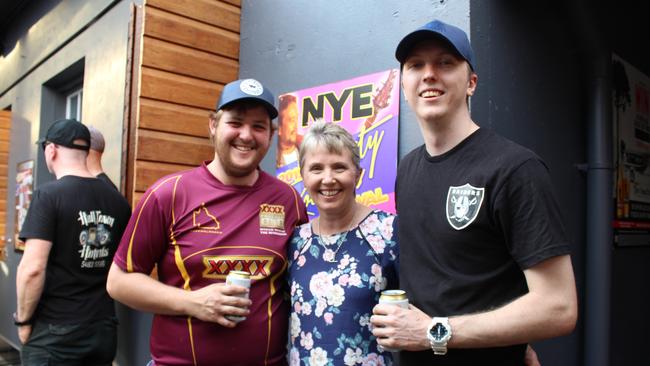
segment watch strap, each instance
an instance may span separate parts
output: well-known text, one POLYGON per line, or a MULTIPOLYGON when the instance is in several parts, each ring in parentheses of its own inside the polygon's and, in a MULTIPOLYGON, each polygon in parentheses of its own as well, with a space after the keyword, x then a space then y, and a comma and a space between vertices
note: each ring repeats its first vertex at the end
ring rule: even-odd
POLYGON ((31 325, 32 323, 32 318, 22 321, 17 320, 17 316, 15 312, 13 314, 14 325, 17 326, 22 326, 31 325))
POLYGON ((428 329, 428 334, 427 334, 430 346, 435 355, 446 355, 447 351, 447 346, 448 342, 451 337, 451 328, 447 317, 433 317, 428 329), (447 334, 442 341, 436 341, 430 333, 433 328, 439 323, 443 325, 447 329, 447 334))

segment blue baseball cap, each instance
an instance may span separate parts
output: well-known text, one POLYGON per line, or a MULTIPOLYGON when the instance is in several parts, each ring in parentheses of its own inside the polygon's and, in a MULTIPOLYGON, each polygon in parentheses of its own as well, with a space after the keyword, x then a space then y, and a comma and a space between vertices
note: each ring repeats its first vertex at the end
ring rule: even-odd
POLYGON ((466 33, 458 27, 445 23, 439 20, 433 20, 414 31, 406 35, 399 43, 395 52, 395 57, 402 65, 413 47, 420 41, 424 39, 436 37, 445 41, 464 59, 467 61, 473 71, 475 70, 474 65, 474 53, 466 33))
POLYGON ((239 101, 248 100, 260 102, 267 110, 271 119, 274 119, 279 114, 274 104, 275 96, 257 80, 249 78, 250 79, 242 79, 231 82, 225 85, 217 104, 216 110, 222 109, 239 101))

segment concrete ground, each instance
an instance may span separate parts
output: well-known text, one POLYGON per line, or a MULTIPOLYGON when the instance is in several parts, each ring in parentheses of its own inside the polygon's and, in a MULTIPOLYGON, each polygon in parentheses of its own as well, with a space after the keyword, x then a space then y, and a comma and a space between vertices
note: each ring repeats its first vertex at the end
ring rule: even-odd
POLYGON ((19 352, 10 345, 2 340, 0 337, 0 366, 19 366, 21 365, 19 352))

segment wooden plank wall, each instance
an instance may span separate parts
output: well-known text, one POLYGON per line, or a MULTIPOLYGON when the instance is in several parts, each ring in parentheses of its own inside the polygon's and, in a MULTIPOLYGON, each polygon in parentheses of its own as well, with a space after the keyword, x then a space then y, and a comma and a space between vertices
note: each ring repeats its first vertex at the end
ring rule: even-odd
POLYGON ((208 118, 210 111, 214 110, 218 98, 224 85, 238 77, 239 41, 241 6, 239 0, 147 0, 144 6, 141 24, 134 27, 136 34, 133 41, 140 43, 133 47, 132 90, 129 115, 129 151, 127 155, 127 196, 134 205, 149 186, 162 176, 196 166, 213 157, 214 149, 209 139, 208 118))
POLYGON ((0 260, 4 260, 6 255, 6 238, 7 200, 8 172, 8 162, 10 142, 11 112, 3 109, 0 113, 0 260))

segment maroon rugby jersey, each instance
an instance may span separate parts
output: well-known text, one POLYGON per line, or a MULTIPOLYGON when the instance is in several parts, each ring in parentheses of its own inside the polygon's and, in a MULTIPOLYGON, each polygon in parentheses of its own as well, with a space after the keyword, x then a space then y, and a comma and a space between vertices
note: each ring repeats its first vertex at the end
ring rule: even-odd
POLYGON ((223 281, 230 270, 250 271, 252 281, 250 296, 252 303, 250 315, 233 329, 187 316, 154 315, 150 343, 152 356, 157 365, 283 365, 285 361, 288 309, 283 297, 285 282, 283 276, 287 265, 286 248, 294 226, 307 221, 305 208, 300 197, 292 187, 261 171, 259 178, 253 187, 224 185, 211 174, 205 164, 199 167, 162 178, 149 188, 134 211, 114 259, 115 263, 125 271, 149 274, 157 263, 159 280, 168 285, 192 290, 223 281))

